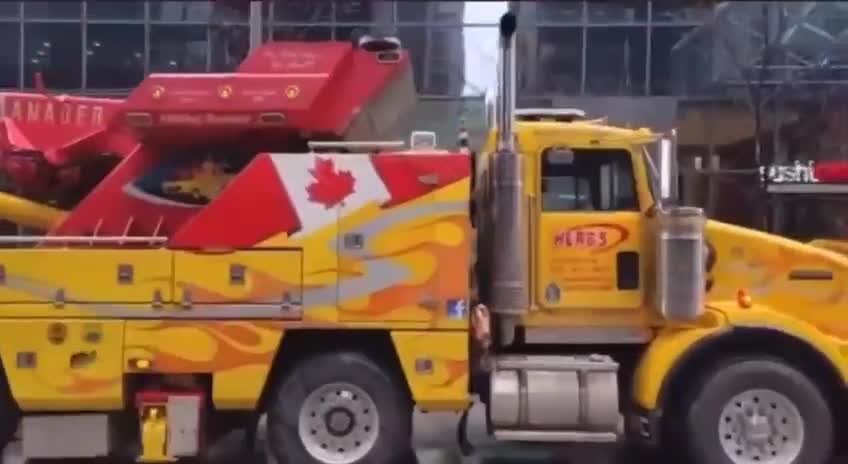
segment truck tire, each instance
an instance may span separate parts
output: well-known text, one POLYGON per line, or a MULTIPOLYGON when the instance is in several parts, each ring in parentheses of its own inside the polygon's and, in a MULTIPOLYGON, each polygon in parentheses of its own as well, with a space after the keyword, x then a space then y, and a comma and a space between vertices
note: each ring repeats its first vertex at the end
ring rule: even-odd
POLYGON ((790 464, 824 464, 830 461, 833 447, 833 419, 827 400, 818 387, 802 373, 780 361, 767 358, 737 358, 706 372, 697 383, 686 403, 690 406, 683 419, 685 426, 679 431, 686 434, 675 441, 684 443, 690 462, 697 464, 750 464, 758 462, 776 462, 790 464))
POLYGON ((351 352, 338 352, 314 356, 299 362, 281 384, 268 408, 268 426, 267 437, 270 450, 278 464, 396 464, 408 457, 411 451, 412 417, 413 406, 403 386, 398 384, 385 370, 362 354, 351 352))

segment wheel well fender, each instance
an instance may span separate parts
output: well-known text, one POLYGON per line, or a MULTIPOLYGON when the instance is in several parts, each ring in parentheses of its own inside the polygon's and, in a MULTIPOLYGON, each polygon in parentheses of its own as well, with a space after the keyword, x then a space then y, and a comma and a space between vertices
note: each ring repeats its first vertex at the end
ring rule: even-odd
POLYGON ((835 414, 836 423, 840 423, 840 418, 845 417, 845 409, 839 399, 844 395, 846 386, 845 379, 831 360, 819 349, 807 341, 786 332, 772 328, 752 327, 735 327, 730 330, 719 332, 703 338, 689 347, 676 361, 662 381, 657 400, 657 406, 662 413, 675 409, 684 398, 690 381, 722 360, 731 356, 748 355, 762 355, 780 359, 809 377, 822 391, 835 414))
POLYGON ((361 353, 385 369, 399 385, 403 385, 404 390, 411 399, 411 394, 402 370, 401 364, 388 331, 384 330, 293 329, 286 331, 277 350, 262 393, 258 402, 259 411, 265 411, 274 391, 290 370, 299 362, 312 356, 329 352, 350 351, 361 353))

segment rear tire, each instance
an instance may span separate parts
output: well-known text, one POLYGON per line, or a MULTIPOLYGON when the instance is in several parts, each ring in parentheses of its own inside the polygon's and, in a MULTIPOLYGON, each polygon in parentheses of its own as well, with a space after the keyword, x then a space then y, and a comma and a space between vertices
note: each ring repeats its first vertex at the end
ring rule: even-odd
POLYGON ((268 446, 278 464, 396 464, 408 457, 411 450, 412 420, 412 404, 403 388, 382 368, 362 354, 351 352, 337 352, 318 355, 299 362, 278 388, 268 412, 268 446))
POLYGON ((798 370, 778 360, 766 358, 739 358, 722 364, 707 372, 694 386, 688 401, 689 409, 685 412, 683 434, 676 442, 685 444, 688 461, 697 464, 744 464, 760 462, 775 462, 790 464, 826 464, 831 458, 833 443, 833 417, 825 397, 817 386, 798 370))

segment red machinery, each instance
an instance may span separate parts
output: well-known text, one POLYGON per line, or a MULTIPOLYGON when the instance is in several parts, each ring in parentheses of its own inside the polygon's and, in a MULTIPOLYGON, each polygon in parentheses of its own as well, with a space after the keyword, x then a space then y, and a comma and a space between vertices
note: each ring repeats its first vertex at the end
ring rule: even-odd
POLYGON ((234 73, 185 74, 150 74, 125 100, 31 93, 0 93, 0 170, 10 182, 13 193, 35 201, 29 202, 5 194, 0 200, 0 217, 40 228, 56 236, 170 236, 188 219, 198 212, 219 188, 208 186, 217 171, 222 184, 261 151, 306 152, 308 140, 373 140, 386 137, 398 119, 414 105, 415 93, 408 56, 391 41, 366 41, 357 46, 347 43, 272 42, 255 49, 234 73), (70 210, 67 214, 41 205, 53 201, 70 210))

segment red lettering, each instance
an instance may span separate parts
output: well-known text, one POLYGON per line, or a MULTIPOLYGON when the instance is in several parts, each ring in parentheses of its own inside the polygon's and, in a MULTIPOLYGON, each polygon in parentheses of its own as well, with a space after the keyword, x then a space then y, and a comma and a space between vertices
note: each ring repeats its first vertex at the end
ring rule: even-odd
POLYGON ((78 104, 67 102, 57 102, 50 100, 24 99, 11 100, 7 110, 3 107, 4 115, 18 122, 38 122, 65 125, 90 126, 99 126, 103 124, 104 107, 98 105, 78 104))
POLYGON ((596 235, 595 231, 588 231, 586 234, 586 245, 590 247, 592 247, 596 246, 596 235))
POLYGON ((79 125, 83 125, 88 122, 88 105, 77 105, 76 124, 79 125))
POLYGON ((43 116, 45 122, 51 123, 55 123, 54 114, 54 106, 51 104, 46 106, 43 116))
POLYGON ((26 113, 27 115, 26 119, 31 122, 40 120, 39 111, 39 107, 38 102, 34 101, 27 101, 27 109, 26 113))
POLYGON ((564 246, 566 239, 566 234, 563 232, 559 232, 555 235, 554 242, 554 246, 560 247, 559 246, 564 246))
POLYGON ((13 102, 12 109, 9 115, 13 120, 22 121, 23 119, 23 113, 22 106, 21 102, 17 100, 13 102))
POLYGON ((613 226, 590 226, 582 228, 580 227, 558 231, 555 233, 553 238, 554 246, 559 247, 603 248, 608 247, 615 240, 622 241, 626 236, 626 229, 621 232, 621 237, 609 235, 614 231, 613 226))

